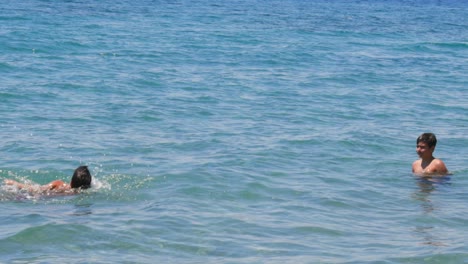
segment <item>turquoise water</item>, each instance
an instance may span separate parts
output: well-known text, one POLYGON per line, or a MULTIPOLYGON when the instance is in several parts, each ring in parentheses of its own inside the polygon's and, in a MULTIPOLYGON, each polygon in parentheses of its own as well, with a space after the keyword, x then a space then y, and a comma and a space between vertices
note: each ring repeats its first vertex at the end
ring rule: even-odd
POLYGON ((77 165, 88 165, 94 177, 93 188, 78 196, 42 197, 20 192, 6 186, 0 186, 0 263, 467 263, 468 169, 465 164, 467 153, 468 89, 468 4, 463 1, 300 1, 240 1, 152 1, 148 0, 90 1, 9 0, 0 2, 0 181, 7 178, 44 184, 54 179, 69 179, 77 165), (439 140, 435 155, 444 160, 453 176, 437 182, 420 180, 411 174, 411 164, 416 158, 415 141, 419 133, 433 131, 439 140))

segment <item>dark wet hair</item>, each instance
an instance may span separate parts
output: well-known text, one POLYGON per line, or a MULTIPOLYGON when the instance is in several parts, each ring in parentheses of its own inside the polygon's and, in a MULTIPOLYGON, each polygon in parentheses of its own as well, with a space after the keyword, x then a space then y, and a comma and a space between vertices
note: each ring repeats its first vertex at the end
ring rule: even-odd
POLYGON ((436 136, 432 133, 422 133, 417 139, 416 143, 422 142, 426 143, 429 147, 435 147, 437 143, 437 141, 436 136))
POLYGON ((92 177, 89 171, 87 166, 80 166, 75 170, 70 183, 71 188, 77 188, 86 189, 91 187, 91 183, 92 177))

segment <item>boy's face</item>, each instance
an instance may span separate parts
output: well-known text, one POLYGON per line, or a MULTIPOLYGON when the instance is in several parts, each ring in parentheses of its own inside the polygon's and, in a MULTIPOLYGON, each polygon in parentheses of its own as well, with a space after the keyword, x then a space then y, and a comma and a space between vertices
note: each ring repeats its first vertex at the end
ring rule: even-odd
POLYGON ((434 150, 434 145, 433 147, 429 147, 429 146, 427 143, 423 142, 419 142, 416 147, 416 153, 417 153, 419 157, 424 158, 428 158, 432 157, 432 154, 434 150))

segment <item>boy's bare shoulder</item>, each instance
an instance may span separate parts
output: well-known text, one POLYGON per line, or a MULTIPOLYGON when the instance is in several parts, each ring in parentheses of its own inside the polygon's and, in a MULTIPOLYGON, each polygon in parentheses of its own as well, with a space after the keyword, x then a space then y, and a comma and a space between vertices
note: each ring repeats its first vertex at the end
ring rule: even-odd
POLYGON ((45 190, 43 191, 52 191, 61 192, 70 190, 70 188, 69 184, 66 183, 61 180, 55 180, 44 186, 46 188, 44 188, 45 190))
POLYGON ((438 172, 445 173, 449 172, 448 171, 445 164, 442 160, 436 158, 433 162, 434 164, 434 166, 438 172))
POLYGON ((412 164, 412 169, 413 173, 419 173, 423 171, 421 170, 423 170, 421 165, 422 161, 421 159, 417 159, 419 160, 415 160, 412 164))

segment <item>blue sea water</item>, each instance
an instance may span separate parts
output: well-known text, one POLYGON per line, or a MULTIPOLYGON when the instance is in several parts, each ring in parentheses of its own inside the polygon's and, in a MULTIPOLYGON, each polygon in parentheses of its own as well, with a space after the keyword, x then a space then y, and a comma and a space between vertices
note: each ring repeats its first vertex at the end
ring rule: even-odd
POLYGON ((466 164, 468 137, 468 2, 460 1, 270 0, 197 1, 185 0, 128 0, 106 1, 76 0, 5 0, 0 5, 0 178, 43 184, 56 179, 68 180, 77 166, 88 165, 93 175, 93 188, 77 196, 55 197, 34 196, 4 185, 0 186, 0 263, 468 263, 468 168, 466 164), (411 173, 417 135, 433 131, 439 139, 435 155, 444 160, 453 176, 437 181, 419 179, 411 173))

